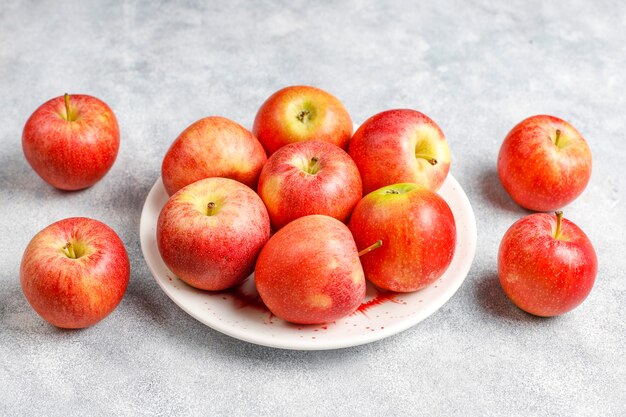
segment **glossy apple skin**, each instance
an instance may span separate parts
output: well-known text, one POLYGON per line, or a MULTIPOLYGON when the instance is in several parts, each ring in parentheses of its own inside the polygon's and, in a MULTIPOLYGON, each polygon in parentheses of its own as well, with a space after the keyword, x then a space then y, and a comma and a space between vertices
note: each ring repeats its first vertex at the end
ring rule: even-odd
POLYGON ((57 327, 72 329, 88 327, 100 321, 114 310, 122 299, 128 285, 130 274, 130 264, 124 245, 116 233, 108 226, 96 220, 78 217, 66 219, 53 223, 35 235, 27 246, 22 258, 20 270, 20 279, 23 292, 33 309, 44 319, 57 327), (68 242, 83 247, 83 255, 75 259, 69 257, 63 252, 63 248, 68 242))
POLYGON ((162 163, 162 177, 165 188, 170 196, 185 186, 201 179, 212 177, 222 177, 234 179, 256 190, 258 178, 262 168, 267 159, 264 149, 252 133, 239 124, 223 117, 211 116, 202 119, 194 123, 184 130, 173 143, 167 152, 162 163))
POLYGON ((498 175, 503 186, 516 203, 527 209, 537 211, 553 211, 563 207, 571 202, 583 192, 590 179, 592 167, 592 158, 590 149, 586 141, 576 129, 566 121, 547 115, 540 115, 527 118, 514 127, 507 135, 501 147, 498 158, 498 175), (560 131, 559 147, 555 144, 556 130, 560 131))
POLYGON ((269 156, 285 145, 296 142, 309 141, 319 141, 332 143, 345 150, 352 135, 353 125, 349 114, 344 106, 336 97, 318 88, 307 86, 291 86, 282 89, 273 94, 262 104, 256 115, 253 127, 253 132, 265 149, 269 156))
POLYGON ((223 290, 238 284, 252 273, 259 252, 268 239, 270 232, 270 224, 266 208, 258 195, 248 187, 232 179, 220 178, 207 178, 186 186, 173 195, 164 206, 159 216, 157 226, 157 242, 161 257, 170 270, 186 283, 196 288, 204 290, 223 290), (212 215, 208 215, 208 203, 215 203, 212 215))
POLYGON ((382 112, 371 117, 363 123, 355 133, 349 145, 349 153, 359 169, 363 184, 363 192, 367 194, 384 186, 400 183, 416 183, 432 191, 437 191, 445 180, 450 168, 450 155, 447 140, 438 125, 427 116, 417 111, 408 109, 397 109, 382 112), (429 162, 428 158, 433 158, 437 161, 434 165, 429 162))
POLYGON ((556 229, 556 215, 537 213, 522 218, 512 225, 505 234, 500 245, 498 257, 498 271, 500 282, 507 296, 521 309, 534 315, 547 317, 560 315, 572 310, 583 302, 591 291, 597 272, 597 256, 589 239, 579 227, 566 219, 562 219, 560 240, 554 237, 556 229))
POLYGON ((77 190, 86 188, 96 183, 110 170, 117 156, 120 142, 119 128, 114 114, 107 104, 97 98, 87 95, 70 95, 70 117, 76 119, 68 122, 64 96, 54 98, 41 105, 28 119, 23 129, 22 142, 23 151, 27 161, 37 174, 50 185, 63 190, 77 190))
POLYGON ((362 196, 362 186, 358 169, 347 153, 335 145, 324 142, 309 141, 286 145, 273 154, 263 168, 259 179, 258 192, 267 207, 273 229, 277 230, 297 218, 314 214, 324 214, 345 222, 362 196))
POLYGON ((362 250, 378 240, 382 241, 381 247, 361 256, 361 262, 367 279, 380 288, 398 292, 410 292, 419 290, 433 283, 446 271, 452 260, 455 251, 456 239, 456 227, 453 214, 445 200, 435 193, 416 184, 402 183, 384 187, 365 196, 355 207, 349 225, 358 248, 362 250))
POLYGON ((317 324, 331 322, 350 314, 357 309, 365 297, 366 284, 355 243, 346 225, 334 218, 322 215, 313 215, 300 218, 290 223, 273 235, 261 252, 257 261, 255 273, 255 283, 262 300, 273 314, 289 322, 303 324, 317 324))

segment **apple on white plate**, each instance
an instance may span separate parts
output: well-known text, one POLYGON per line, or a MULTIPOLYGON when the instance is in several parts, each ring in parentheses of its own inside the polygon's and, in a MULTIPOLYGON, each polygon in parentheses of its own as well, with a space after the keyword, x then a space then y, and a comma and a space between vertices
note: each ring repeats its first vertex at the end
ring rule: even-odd
POLYGON ((289 86, 274 93, 262 104, 257 113, 254 121, 253 132, 270 156, 280 148, 291 143, 306 141, 319 141, 332 143, 345 150, 352 135, 353 126, 349 113, 340 101, 329 93, 316 87, 306 86, 289 86))
POLYGON ((270 157, 260 173, 258 192, 268 210, 272 225, 276 231, 293 220, 306 215, 321 214, 330 216, 344 222, 348 219, 354 207, 362 197, 362 186, 358 169, 347 153, 335 145, 326 142, 309 141, 290 144, 281 148, 270 157))
POLYGON ((364 299, 366 288, 365 279, 354 240, 346 225, 332 217, 321 215, 311 215, 299 218, 288 224, 272 236, 261 252, 256 264, 255 277, 256 287, 264 303, 274 315, 292 323, 309 324, 327 323, 341 318, 355 311, 364 299))
POLYGON ((380 240, 382 244, 380 248, 362 255, 361 260, 366 278, 380 288, 398 292, 410 292, 419 290, 431 284, 443 275, 452 261, 456 245, 456 224, 454 216, 446 201, 436 193, 416 184, 408 183, 401 183, 383 187, 370 193, 359 202, 352 213, 349 226, 359 249, 365 248, 380 240))
POLYGON ((370 117, 357 130, 349 143, 349 153, 355 162, 360 172, 363 185, 363 193, 367 194, 384 186, 400 183, 416 183, 432 191, 437 191, 445 181, 450 168, 450 154, 447 140, 438 125, 425 114, 410 109, 396 109, 382 112, 370 117))
POLYGON ((261 199, 252 189, 235 180, 217 177, 200 180, 182 188, 171 197, 162 209, 158 218, 157 237, 158 248, 163 260, 172 272, 189 285, 202 290, 222 290, 238 284, 253 272, 255 262, 259 252, 270 236, 270 226, 269 217, 261 199))
POLYGON ((256 190, 258 178, 262 168, 267 159, 264 149, 252 133, 242 126, 235 122, 223 117, 211 116, 199 120, 192 124, 183 131, 171 145, 162 162, 162 179, 168 194, 172 195, 183 187, 201 179, 213 177, 223 177, 236 180, 256 190))

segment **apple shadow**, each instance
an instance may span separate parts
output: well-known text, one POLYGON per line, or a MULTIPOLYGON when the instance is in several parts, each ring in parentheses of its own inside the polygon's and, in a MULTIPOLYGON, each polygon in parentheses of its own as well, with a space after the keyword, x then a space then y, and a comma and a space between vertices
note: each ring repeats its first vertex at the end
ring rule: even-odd
MULTIPOLYGON (((123 301, 128 303, 128 308, 136 311, 136 314, 144 320, 154 323, 159 326, 164 326, 168 324, 169 304, 172 304, 171 300, 163 293, 156 283, 151 277, 150 272, 145 273, 134 273, 132 277, 123 301)), ((176 308, 175 304, 172 308, 176 308)))
POLYGON ((4 283, 9 285, 1 286, 0 297, 0 327, 9 339, 13 338, 13 340, 22 341, 33 337, 46 336, 61 338, 69 338, 76 337, 84 333, 88 332, 88 328, 63 328, 57 327, 43 319, 33 308, 26 298, 21 288, 19 279, 4 283))
POLYGON ((520 322, 537 323, 547 320, 544 318, 534 316, 520 309, 511 302, 503 290, 496 272, 491 272, 476 283, 474 290, 474 295, 478 304, 488 313, 491 315, 513 321, 520 322))
POLYGON ((498 176, 497 169, 493 167, 489 167, 480 172, 478 176, 480 187, 480 192, 491 205, 501 210, 525 215, 533 212, 528 210, 527 210, 515 203, 503 187, 498 176))
POLYGON ((0 165, 4 168, 0 173, 0 191, 5 195, 12 196, 23 195, 28 194, 30 199, 40 201, 50 196, 59 196, 82 193, 85 190, 71 191, 66 191, 60 190, 46 183, 29 165, 20 149, 20 151, 5 154, 0 161, 0 165))

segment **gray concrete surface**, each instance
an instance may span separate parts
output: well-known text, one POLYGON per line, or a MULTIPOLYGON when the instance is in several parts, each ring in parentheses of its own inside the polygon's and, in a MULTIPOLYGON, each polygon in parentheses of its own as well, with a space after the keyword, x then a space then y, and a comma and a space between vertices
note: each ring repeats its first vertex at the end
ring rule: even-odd
POLYGON ((321 2, 291 0, 264 4, 260 2, 72 1, 4 2, 0 7, 0 410, 1 416, 215 415, 626 416, 625 229, 626 105, 626 4, 616 1, 545 2, 541 1, 321 2), (279 87, 301 83, 319 86, 340 97, 357 123, 382 110, 400 107, 420 109, 438 122, 450 141, 453 173, 465 189, 478 216, 478 247, 472 270, 458 293, 434 316, 395 337, 356 348, 322 352, 285 351, 256 346, 227 337, 195 321, 166 297, 151 276, 140 251, 138 228, 143 201, 160 172, 161 159, 175 136, 191 122, 208 115, 223 115, 250 127, 259 104, 279 87), (506 229, 526 212, 515 205, 501 187, 495 173, 497 151, 507 131, 521 119, 536 113, 554 114, 572 122, 589 141, 595 162, 592 180, 583 195, 564 210, 591 237, 600 261, 596 285, 586 302, 570 314, 554 319, 537 319, 516 309, 506 298, 496 279, 497 246, 506 229), (27 304, 19 286, 18 269, 24 247, 35 233, 53 221, 77 215, 94 217, 112 226, 122 237, 131 258, 132 274, 128 292, 117 310, 97 326, 81 331, 60 331, 43 322, 27 304), (20 145, 22 127, 30 114, 41 103, 64 92, 92 94, 104 100, 117 112, 123 143, 111 173, 91 189, 72 193, 57 192, 38 178, 25 161, 20 145))

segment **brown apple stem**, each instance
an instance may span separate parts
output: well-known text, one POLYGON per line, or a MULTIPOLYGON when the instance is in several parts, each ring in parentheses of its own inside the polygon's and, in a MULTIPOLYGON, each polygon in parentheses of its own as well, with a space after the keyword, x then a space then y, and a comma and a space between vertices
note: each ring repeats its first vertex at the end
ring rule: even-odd
POLYGON ((561 132, 558 128, 556 131, 555 146, 559 147, 559 143, 561 132))
POLYGON ((214 214, 214 210, 216 206, 217 205, 213 202, 209 202, 207 205, 207 214, 208 216, 212 216, 214 214))
POLYGON ((561 228, 563 213, 562 211, 556 211, 555 214, 557 219, 556 230, 554 235, 555 239, 560 239, 561 235, 561 228))
POLYGON ((70 95, 67 93, 64 94, 64 99, 66 111, 66 119, 69 123, 70 119, 70 95))
POLYGON ((360 257, 382 246, 382 240, 377 240, 375 243, 362 250, 358 252, 358 256, 360 257))
POLYGON ((434 158, 428 155, 420 154, 416 154, 415 157, 418 158, 425 159, 430 164, 434 166, 435 165, 438 163, 437 159, 434 158))
POLYGON ((65 246, 62 248, 64 253, 70 258, 72 259, 76 259, 76 255, 72 244, 69 242, 67 242, 65 246))

